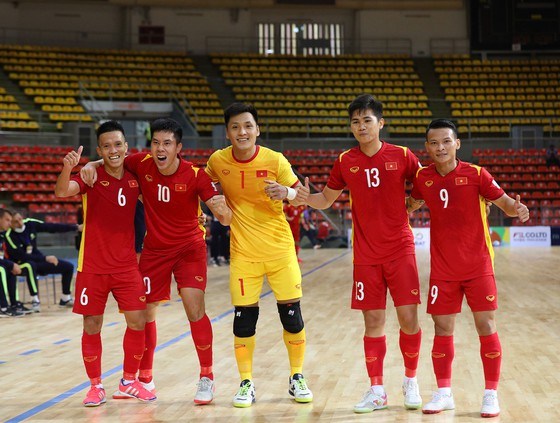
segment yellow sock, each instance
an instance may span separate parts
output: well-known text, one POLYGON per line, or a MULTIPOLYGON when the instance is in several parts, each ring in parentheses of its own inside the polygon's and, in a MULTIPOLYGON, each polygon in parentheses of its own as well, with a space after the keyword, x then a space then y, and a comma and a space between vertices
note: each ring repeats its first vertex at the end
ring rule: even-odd
POLYGON ((234 343, 235 355, 241 380, 247 379, 252 380, 252 368, 253 354, 255 346, 255 334, 254 336, 241 338, 234 335, 234 343))
POLYGON ((302 368, 304 359, 305 351, 306 338, 305 333, 305 328, 303 330, 295 334, 288 332, 284 329, 283 336, 284 342, 288 351, 289 358, 291 370, 291 375, 298 373, 302 373, 302 368))

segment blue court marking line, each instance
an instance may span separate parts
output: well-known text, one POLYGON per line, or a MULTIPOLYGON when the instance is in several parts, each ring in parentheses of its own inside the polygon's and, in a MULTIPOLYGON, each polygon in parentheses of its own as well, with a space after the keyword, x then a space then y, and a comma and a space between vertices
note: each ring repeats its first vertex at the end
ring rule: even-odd
POLYGON ((26 351, 19 354, 21 356, 25 356, 30 355, 34 353, 40 352, 42 350, 38 349, 31 349, 33 350, 26 351))
POLYGON ((64 343, 72 341, 69 339, 63 339, 58 341, 57 341, 52 344, 57 345, 59 345, 64 343))
POLYGON ((0 365, 3 364, 7 363, 5 362, 7 361, 0 361, 0 365))
POLYGON ((111 322, 104 325, 106 327, 114 326, 120 324, 120 322, 111 322))
MULTIPOLYGON (((3 423, 19 423, 65 400, 90 386, 90 382, 87 381, 25 412, 6 421, 3 423)), ((336 257, 303 274, 302 277, 305 277, 315 272, 340 259, 350 253, 350 249, 336 257)), ((192 333, 190 331, 178 336, 163 344, 158 345, 155 350, 155 352, 159 351, 172 345, 189 336, 192 333)), ((106 378, 122 370, 122 365, 119 365, 102 374, 102 379, 106 378)), ((212 323, 216 323, 234 312, 233 308, 210 320, 212 323)), ((260 299, 269 295, 273 292, 270 290, 260 295, 260 299)))

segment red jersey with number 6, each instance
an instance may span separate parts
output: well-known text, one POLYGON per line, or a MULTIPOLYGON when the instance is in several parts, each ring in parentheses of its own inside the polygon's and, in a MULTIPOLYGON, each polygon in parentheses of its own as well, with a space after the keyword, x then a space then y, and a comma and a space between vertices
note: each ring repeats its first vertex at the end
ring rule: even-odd
POLYGON ((121 179, 117 179, 107 173, 103 166, 97 168, 97 181, 92 188, 87 186, 77 174, 71 178, 78 183, 82 197, 84 219, 81 243, 79 253, 77 270, 84 273, 107 274, 120 273, 138 269, 136 254, 134 246, 135 237, 134 226, 134 218, 139 191, 139 185, 135 176, 125 171, 121 179))

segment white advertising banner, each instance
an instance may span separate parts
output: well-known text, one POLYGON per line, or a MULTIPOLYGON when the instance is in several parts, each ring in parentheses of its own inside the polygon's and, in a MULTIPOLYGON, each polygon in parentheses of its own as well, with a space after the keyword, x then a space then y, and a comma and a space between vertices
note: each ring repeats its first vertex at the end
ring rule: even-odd
POLYGON ((551 245, 551 230, 549 226, 519 227, 512 226, 510 229, 510 247, 539 246, 547 247, 551 245))
POLYGON ((430 243, 430 228, 412 228, 413 233, 414 237, 415 247, 417 249, 429 249, 430 243))

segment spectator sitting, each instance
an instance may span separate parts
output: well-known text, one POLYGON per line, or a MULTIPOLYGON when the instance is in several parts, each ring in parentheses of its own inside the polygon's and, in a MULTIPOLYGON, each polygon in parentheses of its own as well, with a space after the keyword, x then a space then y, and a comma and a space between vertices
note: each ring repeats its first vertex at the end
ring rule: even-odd
POLYGON ((546 165, 549 167, 553 166, 557 166, 560 167, 560 158, 558 154, 558 150, 554 144, 550 144, 546 151, 546 165))
MULTIPOLYGON (((62 295, 59 304, 61 306, 72 307, 74 302, 71 295, 71 284, 74 272, 74 266, 68 261, 60 260, 54 255, 45 256, 37 247, 37 232, 47 232, 54 233, 59 232, 82 231, 82 225, 70 224, 46 223, 40 220, 29 218, 24 219, 20 213, 14 213, 11 228, 6 233, 6 245, 8 257, 16 263, 30 263, 34 278, 37 275, 62 274, 62 295)), ((32 296, 32 301, 39 301, 38 297, 30 287, 32 296)))

